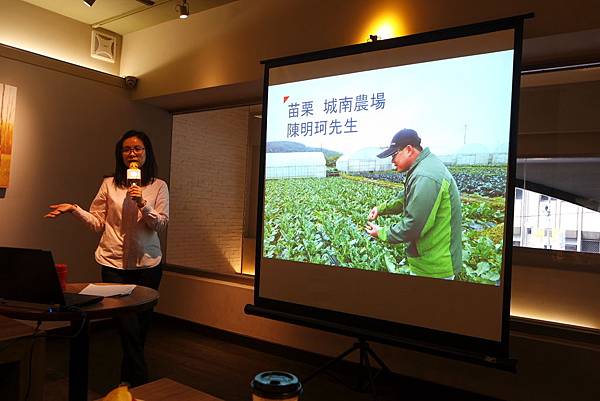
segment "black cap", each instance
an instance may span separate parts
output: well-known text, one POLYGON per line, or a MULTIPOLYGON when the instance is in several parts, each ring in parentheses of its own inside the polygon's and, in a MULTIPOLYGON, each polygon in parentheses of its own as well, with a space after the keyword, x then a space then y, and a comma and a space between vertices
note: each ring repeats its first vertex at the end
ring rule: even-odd
POLYGON ((282 400, 302 394, 302 386, 298 378, 294 375, 288 372, 268 371, 257 374, 251 384, 254 394, 266 399, 273 400, 282 400))
POLYGON ((378 158, 385 158, 390 156, 394 153, 401 150, 408 145, 416 146, 420 146, 421 140, 416 131, 412 129, 405 129, 407 128, 401 130, 395 134, 388 149, 377 155, 378 158))

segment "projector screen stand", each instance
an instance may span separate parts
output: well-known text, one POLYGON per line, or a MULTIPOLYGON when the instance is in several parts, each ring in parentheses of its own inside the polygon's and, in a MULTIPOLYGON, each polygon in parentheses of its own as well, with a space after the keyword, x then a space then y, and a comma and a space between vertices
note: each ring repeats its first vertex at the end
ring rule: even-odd
POLYGON ((359 338, 357 342, 350 348, 315 371, 302 380, 303 385, 318 375, 324 372, 336 363, 342 360, 354 351, 359 350, 359 369, 357 381, 353 387, 356 390, 362 392, 366 392, 369 387, 375 401, 376 399, 376 389, 374 383, 376 377, 382 372, 391 373, 390 369, 386 365, 382 360, 370 347, 367 341, 359 338), (370 357, 374 359, 380 367, 381 369, 374 374, 370 361, 370 357))

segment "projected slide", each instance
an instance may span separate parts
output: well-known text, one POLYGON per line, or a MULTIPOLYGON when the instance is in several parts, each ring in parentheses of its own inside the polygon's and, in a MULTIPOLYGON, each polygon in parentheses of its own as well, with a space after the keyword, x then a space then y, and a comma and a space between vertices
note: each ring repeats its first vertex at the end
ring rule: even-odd
POLYGON ((333 322, 358 335, 367 330, 373 337, 433 343, 496 355, 507 355, 512 243, 504 241, 512 232, 514 178, 518 98, 512 89, 519 87, 522 18, 513 18, 372 43, 355 45, 266 61, 260 181, 258 205, 257 250, 255 306, 269 311, 321 322, 324 328, 333 322))
POLYGON ((495 285, 501 282, 510 123, 513 53, 511 49, 301 80, 270 85, 268 91, 263 238, 263 258, 495 285))

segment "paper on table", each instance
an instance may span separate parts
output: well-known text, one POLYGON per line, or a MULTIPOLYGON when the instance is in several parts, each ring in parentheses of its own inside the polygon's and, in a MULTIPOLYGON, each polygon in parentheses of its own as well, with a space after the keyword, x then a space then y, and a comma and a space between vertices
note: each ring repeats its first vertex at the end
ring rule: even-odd
POLYGON ((84 289, 80 291, 80 294, 100 296, 106 297, 130 295, 136 286, 136 285, 121 284, 111 285, 102 285, 88 284, 84 289))

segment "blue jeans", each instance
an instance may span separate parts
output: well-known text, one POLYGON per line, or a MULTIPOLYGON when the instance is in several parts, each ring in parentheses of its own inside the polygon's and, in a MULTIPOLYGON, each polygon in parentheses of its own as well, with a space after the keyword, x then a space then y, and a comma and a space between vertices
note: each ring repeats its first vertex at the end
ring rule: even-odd
MULTIPOLYGON (((148 382, 148 371, 144 355, 144 346, 152 317, 153 309, 140 312, 131 312, 118 315, 115 319, 118 327, 121 340, 123 355, 121 367, 121 381, 129 383, 132 386, 137 386, 148 382)), ((147 287, 158 290, 162 274, 162 267, 159 263, 157 267, 132 270, 124 270, 102 266, 102 281, 108 283, 133 284, 147 287)))

